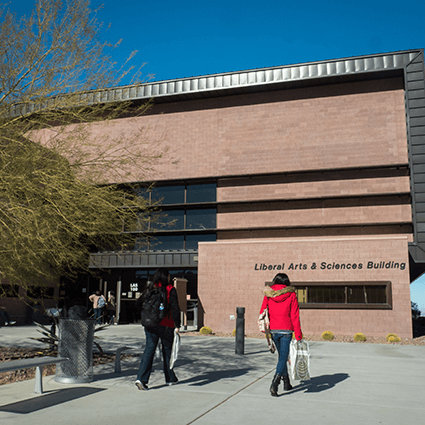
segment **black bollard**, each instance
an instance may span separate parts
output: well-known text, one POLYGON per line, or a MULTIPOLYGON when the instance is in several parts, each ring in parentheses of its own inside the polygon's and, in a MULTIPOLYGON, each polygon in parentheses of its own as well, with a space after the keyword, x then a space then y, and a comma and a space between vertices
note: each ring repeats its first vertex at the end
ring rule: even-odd
POLYGON ((245 325, 245 317, 244 319, 245 312, 245 308, 243 307, 237 307, 236 312, 237 312, 236 325, 236 344, 235 353, 243 355, 244 353, 244 347, 245 325))

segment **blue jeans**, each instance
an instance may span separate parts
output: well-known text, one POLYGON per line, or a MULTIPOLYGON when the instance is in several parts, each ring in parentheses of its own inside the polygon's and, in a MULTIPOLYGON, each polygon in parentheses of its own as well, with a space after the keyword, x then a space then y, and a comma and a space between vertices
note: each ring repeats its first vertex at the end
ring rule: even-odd
POLYGON ((94 319, 96 320, 96 324, 101 324, 101 320, 100 318, 102 314, 102 308, 94 308, 94 319))
POLYGON ((166 326, 157 326, 155 327, 145 328, 146 342, 145 349, 143 354, 141 360, 137 376, 137 379, 146 384, 148 383, 152 368, 156 348, 160 338, 162 343, 162 347, 163 367, 166 383, 177 382, 178 380, 173 370, 169 369, 174 333, 174 329, 166 326))
POLYGON ((290 343, 292 339, 292 333, 288 334, 284 333, 272 333, 272 338, 276 346, 279 356, 277 365, 276 370, 276 374, 282 377, 288 375, 287 366, 287 362, 289 353, 290 343))

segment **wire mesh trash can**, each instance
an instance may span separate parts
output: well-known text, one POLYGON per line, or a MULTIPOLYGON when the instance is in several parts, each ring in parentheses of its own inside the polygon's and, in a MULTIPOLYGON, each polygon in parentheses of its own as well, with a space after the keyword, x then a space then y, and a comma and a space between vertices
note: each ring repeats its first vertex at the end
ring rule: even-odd
POLYGON ((58 356, 63 357, 67 357, 70 361, 56 365, 55 381, 62 383, 85 383, 93 381, 93 346, 95 323, 95 319, 61 319, 59 320, 58 347, 58 356))

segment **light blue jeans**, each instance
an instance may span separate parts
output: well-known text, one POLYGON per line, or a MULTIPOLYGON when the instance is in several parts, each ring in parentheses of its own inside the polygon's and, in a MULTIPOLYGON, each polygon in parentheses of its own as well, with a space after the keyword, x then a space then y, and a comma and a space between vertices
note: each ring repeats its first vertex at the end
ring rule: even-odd
POLYGON ((289 333, 281 331, 271 331, 273 340, 276 346, 279 356, 277 365, 276 370, 276 374, 282 377, 288 375, 287 366, 287 362, 289 353, 290 343, 292 339, 292 332, 289 333))

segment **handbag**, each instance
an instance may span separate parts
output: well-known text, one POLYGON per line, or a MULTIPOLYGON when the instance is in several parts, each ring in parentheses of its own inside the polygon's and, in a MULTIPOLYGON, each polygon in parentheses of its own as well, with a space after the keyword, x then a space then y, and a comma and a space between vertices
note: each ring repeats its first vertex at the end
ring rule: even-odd
POLYGON ((293 339, 290 344, 289 359, 288 363, 289 367, 290 376, 292 380, 300 380, 302 381, 310 379, 310 359, 309 346, 308 342, 303 340, 299 341, 293 339))
POLYGON ((172 348, 170 363, 170 369, 173 369, 176 359, 177 361, 180 345, 180 336, 178 332, 174 331, 174 337, 173 341, 172 348))
POLYGON ((270 337, 270 323, 268 309, 267 307, 260 315, 258 320, 258 324, 260 332, 266 333, 266 337, 268 345, 269 351, 273 354, 275 353, 276 349, 276 347, 273 341, 270 337))
POLYGON ((260 332, 266 333, 266 334, 270 333, 270 323, 268 311, 268 308, 266 308, 260 315, 258 320, 258 324, 260 332))

